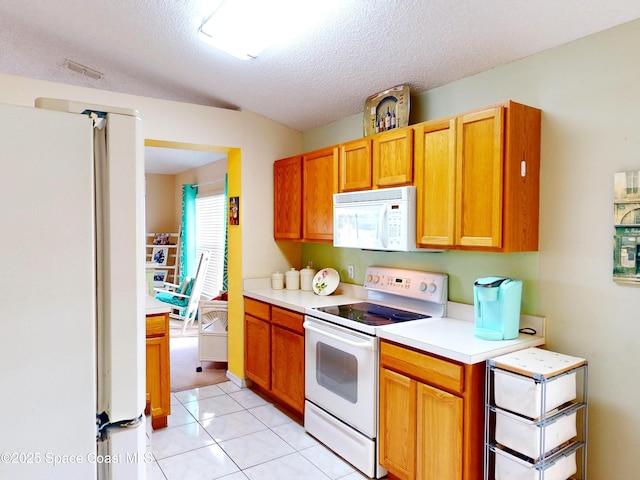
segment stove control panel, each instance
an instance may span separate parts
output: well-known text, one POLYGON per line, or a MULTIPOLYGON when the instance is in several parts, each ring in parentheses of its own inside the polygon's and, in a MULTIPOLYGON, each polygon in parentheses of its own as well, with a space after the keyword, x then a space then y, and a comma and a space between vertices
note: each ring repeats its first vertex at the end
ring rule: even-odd
POLYGON ((389 267, 383 267, 371 266, 367 268, 365 276, 364 287, 368 289, 437 303, 446 303, 448 299, 448 274, 427 272, 389 267))

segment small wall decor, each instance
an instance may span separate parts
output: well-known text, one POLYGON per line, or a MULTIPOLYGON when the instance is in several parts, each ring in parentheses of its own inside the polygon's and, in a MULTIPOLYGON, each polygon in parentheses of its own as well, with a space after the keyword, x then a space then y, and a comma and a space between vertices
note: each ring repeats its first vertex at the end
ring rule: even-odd
POLYGON ((640 283, 640 261, 639 257, 640 239, 640 171, 627 171, 614 174, 614 221, 613 264, 613 279, 618 282, 640 283))
POLYGON ((168 270, 155 270, 153 276, 153 278, 154 286, 159 287, 164 287, 164 284, 166 280, 168 274, 168 270))
POLYGON ((229 197, 229 225, 239 225, 239 196, 229 197))
POLYGON ((156 245, 167 245, 170 243, 169 240, 170 234, 166 233, 159 233, 154 237, 153 244, 156 245))
POLYGON ((406 127, 409 123, 410 94, 408 85, 399 85, 373 95, 368 98, 365 103, 363 119, 364 119, 364 135, 366 136, 397 128, 406 127))
POLYGON ((167 265, 168 253, 168 247, 154 247, 152 253, 151 261, 159 265, 167 265))

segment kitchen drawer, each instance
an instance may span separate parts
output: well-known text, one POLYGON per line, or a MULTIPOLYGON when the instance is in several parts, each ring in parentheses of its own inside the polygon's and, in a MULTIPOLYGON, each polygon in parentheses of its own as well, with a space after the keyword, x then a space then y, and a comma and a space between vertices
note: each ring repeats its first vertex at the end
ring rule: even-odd
POLYGON ((546 412, 553 410, 566 402, 576 399, 576 374, 572 373, 558 378, 552 381, 546 381, 546 394, 543 398, 542 384, 528 377, 506 371, 495 369, 495 403, 499 407, 530 418, 539 418, 543 412, 541 407, 544 403, 546 412))
POLYGON ((245 296, 244 302, 244 306, 245 314, 248 314, 252 316, 266 321, 270 321, 270 305, 266 303, 262 302, 246 297, 245 296))
POLYGON ((400 372, 422 382, 454 392, 460 393, 464 392, 464 366, 459 364, 404 347, 382 341, 380 349, 381 366, 400 372))
POLYGON ((272 309, 272 323, 302 335, 304 334, 303 322, 304 318, 303 315, 279 307, 273 306, 272 309))
POLYGON ((548 425, 539 425, 529 419, 504 411, 498 410, 495 425, 495 439, 500 444, 533 459, 538 459, 573 438, 577 435, 576 412, 567 415, 561 416, 548 425))
POLYGON ((160 314, 158 315, 150 315, 146 317, 146 337, 153 337, 162 336, 167 334, 167 327, 166 314, 160 314))
POLYGON ((576 456, 575 452, 561 458, 547 468, 541 469, 523 459, 499 449, 496 452, 495 480, 564 480, 568 479, 577 471, 576 456))

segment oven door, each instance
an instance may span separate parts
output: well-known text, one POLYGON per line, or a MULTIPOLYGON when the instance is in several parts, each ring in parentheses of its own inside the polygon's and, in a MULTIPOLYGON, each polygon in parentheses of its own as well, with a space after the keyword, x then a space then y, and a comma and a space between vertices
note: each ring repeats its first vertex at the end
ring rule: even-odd
POLYGON ((309 400, 370 438, 376 438, 377 426, 377 400, 378 338, 310 317, 305 315, 305 397, 309 400))

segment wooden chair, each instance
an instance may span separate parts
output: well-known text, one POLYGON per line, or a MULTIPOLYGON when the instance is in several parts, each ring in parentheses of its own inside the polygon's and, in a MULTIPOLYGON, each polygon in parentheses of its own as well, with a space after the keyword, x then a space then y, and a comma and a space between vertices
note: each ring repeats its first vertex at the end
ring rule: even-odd
POLYGON ((195 277, 185 277, 180 285, 169 283, 165 283, 163 289, 155 288, 156 294, 156 299, 171 305, 170 318, 178 319, 184 322, 182 332, 184 334, 188 326, 195 323, 198 310, 198 303, 201 296, 210 257, 210 252, 206 251, 201 255, 198 265, 195 277))

